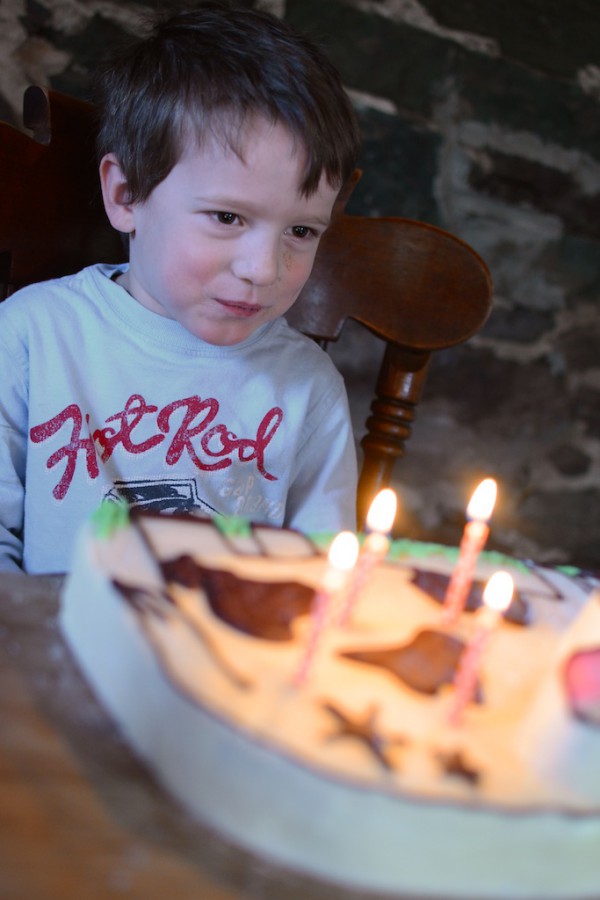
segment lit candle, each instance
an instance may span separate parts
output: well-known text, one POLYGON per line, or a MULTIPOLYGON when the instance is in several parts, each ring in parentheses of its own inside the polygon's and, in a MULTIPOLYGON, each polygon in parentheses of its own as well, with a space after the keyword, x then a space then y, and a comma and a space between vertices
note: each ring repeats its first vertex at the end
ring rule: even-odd
POLYGON ((471 586, 478 557, 486 543, 489 532, 489 521, 496 501, 497 485, 494 479, 489 478, 483 480, 475 490, 467 507, 467 521, 460 544, 458 561, 452 573, 445 597, 441 620, 447 625, 451 624, 459 617, 465 606, 471 586))
POLYGON ((449 722, 453 725, 459 724, 465 707, 472 699, 476 690, 478 674, 480 669, 484 650, 503 613, 509 606, 514 592, 514 583, 510 574, 502 571, 494 573, 488 582, 483 594, 484 606, 476 613, 477 627, 472 639, 461 656, 454 683, 455 689, 453 704, 449 716, 449 722))
POLYGON ((367 533, 360 552, 357 563, 354 569, 339 621, 343 625, 348 622, 354 607, 375 566, 385 558, 389 547, 389 536, 396 516, 397 504, 396 493, 392 490, 387 488, 380 491, 371 503, 366 521, 367 533))
POLYGON ((311 627, 307 645, 299 667, 294 678, 295 684, 300 685, 305 681, 315 656, 320 639, 330 617, 334 600, 346 585, 348 575, 356 563, 359 548, 356 536, 351 532, 342 532, 336 536, 331 545, 328 556, 328 565, 321 582, 315 594, 312 606, 311 627))

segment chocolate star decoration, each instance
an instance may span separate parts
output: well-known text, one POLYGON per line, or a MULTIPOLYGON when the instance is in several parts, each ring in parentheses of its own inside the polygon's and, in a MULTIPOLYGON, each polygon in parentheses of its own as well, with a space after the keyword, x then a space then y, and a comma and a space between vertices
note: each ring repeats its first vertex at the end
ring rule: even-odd
POLYGON ((443 767, 446 774, 457 776, 474 785, 478 783, 480 778, 480 772, 468 764, 460 751, 455 751, 448 753, 439 753, 438 757, 443 767))
POLYGON ((382 767, 389 771, 395 767, 387 752, 392 744, 401 745, 405 743, 405 739, 401 737, 387 737, 377 731, 376 722, 378 707, 374 706, 369 707, 364 715, 360 717, 353 717, 331 703, 324 703, 323 707, 337 720, 338 731, 330 737, 353 737, 363 742, 373 754, 382 767))

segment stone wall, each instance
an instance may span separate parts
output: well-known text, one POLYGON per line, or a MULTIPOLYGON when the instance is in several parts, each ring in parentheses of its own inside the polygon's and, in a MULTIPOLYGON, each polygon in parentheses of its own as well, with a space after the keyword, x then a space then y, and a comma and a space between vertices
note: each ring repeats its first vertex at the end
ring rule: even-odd
MULTIPOLYGON (((350 212, 409 216, 443 226, 470 243, 486 259, 495 282, 496 306, 484 330, 464 346, 436 356, 406 457, 397 466, 397 485, 403 508, 399 532, 454 543, 460 538, 467 498, 481 476, 495 475, 501 491, 489 544, 521 555, 600 568, 600 6, 593 0, 571 0, 570 4, 537 0, 474 3, 468 0, 276 0, 262 4, 322 40, 340 69, 359 112, 364 135, 363 178, 350 204, 350 212)), ((136 16, 157 4, 107 0, 3 0, 0 9, 0 116, 18 122, 22 90, 33 81, 85 96, 91 72, 100 56, 122 30, 135 30, 136 16)), ((370 383, 382 349, 376 340, 351 326, 333 351, 350 388, 358 436, 368 408, 370 383)))

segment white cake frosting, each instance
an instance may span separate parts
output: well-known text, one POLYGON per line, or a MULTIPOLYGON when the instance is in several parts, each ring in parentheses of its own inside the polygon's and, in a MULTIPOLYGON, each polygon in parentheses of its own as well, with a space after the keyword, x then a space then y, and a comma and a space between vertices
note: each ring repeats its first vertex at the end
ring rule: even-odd
MULTIPOLYGON (((165 582, 160 563, 187 553, 205 567, 230 571, 251 582, 296 582, 314 589, 322 580, 327 558, 300 534, 257 527, 249 536, 225 537, 211 522, 143 515, 109 535, 98 535, 90 525, 83 531, 63 599, 61 618, 64 633, 88 680, 132 747, 179 802, 222 834, 269 861, 328 882, 385 893, 447 898, 557 898, 575 900, 600 896, 600 727, 573 718, 560 675, 564 661, 581 647, 600 648, 600 601, 583 578, 515 563, 510 570, 532 617, 529 626, 502 621, 486 648, 480 676, 484 702, 469 704, 459 727, 447 724, 454 691, 450 684, 435 694, 422 694, 386 670, 339 654, 408 645, 423 628, 441 632, 440 605, 411 581, 416 568, 449 575, 454 562, 443 549, 412 544, 393 547, 395 558, 376 568, 346 628, 327 627, 304 685, 293 684, 312 624, 309 614, 294 619, 290 641, 272 641, 242 633, 214 614, 203 590, 165 582), (355 723, 372 723, 383 760, 368 742, 351 733, 355 723), (461 763, 455 771, 444 762, 457 755, 461 763)), ((473 632, 474 615, 465 612, 452 632, 467 643, 473 632)), ((492 555, 481 555, 477 576, 484 580, 499 566, 492 555)))

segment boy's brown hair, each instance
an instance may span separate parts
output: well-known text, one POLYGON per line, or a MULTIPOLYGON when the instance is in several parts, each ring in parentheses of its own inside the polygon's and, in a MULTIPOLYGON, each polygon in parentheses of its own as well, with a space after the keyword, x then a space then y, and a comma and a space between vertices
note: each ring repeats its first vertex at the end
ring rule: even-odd
POLYGON ((102 113, 98 142, 99 156, 114 152, 125 175, 131 201, 144 201, 178 162, 190 136, 200 145, 208 134, 241 155, 240 139, 245 123, 256 114, 286 126, 307 154, 300 192, 306 196, 315 191, 323 174, 333 188, 344 183, 353 171, 359 151, 359 133, 356 118, 337 70, 314 43, 269 13, 211 0, 157 21, 148 35, 136 40, 104 67, 99 83, 98 97, 102 113))

